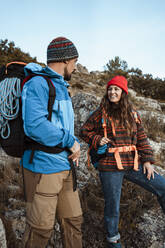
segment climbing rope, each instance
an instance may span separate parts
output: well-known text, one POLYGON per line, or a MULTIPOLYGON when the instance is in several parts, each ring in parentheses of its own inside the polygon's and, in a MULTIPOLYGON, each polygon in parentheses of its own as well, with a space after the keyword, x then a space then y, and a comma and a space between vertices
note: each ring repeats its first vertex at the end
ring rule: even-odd
POLYGON ((7 139, 10 135, 10 127, 8 121, 11 120, 15 119, 17 117, 19 110, 19 99, 21 95, 21 85, 20 81, 22 81, 18 78, 5 78, 4 80, 0 82, 0 134, 3 139, 7 139))

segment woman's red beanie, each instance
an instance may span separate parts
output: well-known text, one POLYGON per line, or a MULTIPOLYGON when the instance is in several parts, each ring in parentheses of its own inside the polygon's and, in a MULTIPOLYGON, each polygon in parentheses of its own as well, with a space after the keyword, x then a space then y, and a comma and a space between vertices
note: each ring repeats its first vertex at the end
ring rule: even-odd
POLYGON ((116 76, 110 80, 107 84, 107 90, 110 85, 115 85, 121 88, 122 89, 128 94, 128 85, 127 87, 128 83, 125 77, 123 76, 116 76))

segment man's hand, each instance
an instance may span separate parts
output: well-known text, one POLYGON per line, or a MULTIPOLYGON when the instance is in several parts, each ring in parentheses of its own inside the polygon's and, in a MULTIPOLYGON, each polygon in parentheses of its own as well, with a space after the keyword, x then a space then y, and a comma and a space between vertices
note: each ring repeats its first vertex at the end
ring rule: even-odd
POLYGON ((80 155, 80 144, 76 141, 75 140, 74 144, 70 149, 70 150, 72 153, 69 157, 69 159, 72 159, 75 163, 76 161, 76 166, 78 166, 79 159, 80 155))
POLYGON ((153 180, 154 178, 154 172, 158 174, 158 172, 154 170, 154 168, 151 164, 150 162, 145 162, 143 165, 143 171, 145 175, 147 172, 147 179, 150 180, 152 176, 153 180))

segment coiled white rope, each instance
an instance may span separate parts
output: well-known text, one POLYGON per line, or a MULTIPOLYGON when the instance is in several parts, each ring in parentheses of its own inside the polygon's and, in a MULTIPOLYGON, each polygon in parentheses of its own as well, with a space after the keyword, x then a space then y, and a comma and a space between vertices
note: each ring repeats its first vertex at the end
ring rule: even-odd
POLYGON ((11 120, 15 119, 17 117, 19 110, 19 99, 21 95, 21 83, 19 78, 7 78, 0 82, 0 134, 3 139, 7 139, 10 135, 10 127, 8 121, 11 120))

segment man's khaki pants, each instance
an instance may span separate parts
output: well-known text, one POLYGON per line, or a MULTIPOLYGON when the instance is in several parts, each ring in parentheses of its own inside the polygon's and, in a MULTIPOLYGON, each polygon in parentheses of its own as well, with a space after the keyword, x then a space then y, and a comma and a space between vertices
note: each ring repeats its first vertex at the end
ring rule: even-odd
POLYGON ((70 171, 64 171, 59 173, 49 174, 37 174, 23 168, 25 192, 27 199, 26 221, 27 221, 25 232, 23 238, 23 247, 28 248, 45 248, 53 230, 56 216, 60 225, 64 248, 81 248, 82 246, 81 223, 82 225, 82 212, 78 195, 78 191, 73 192, 73 188, 72 175, 70 171))

